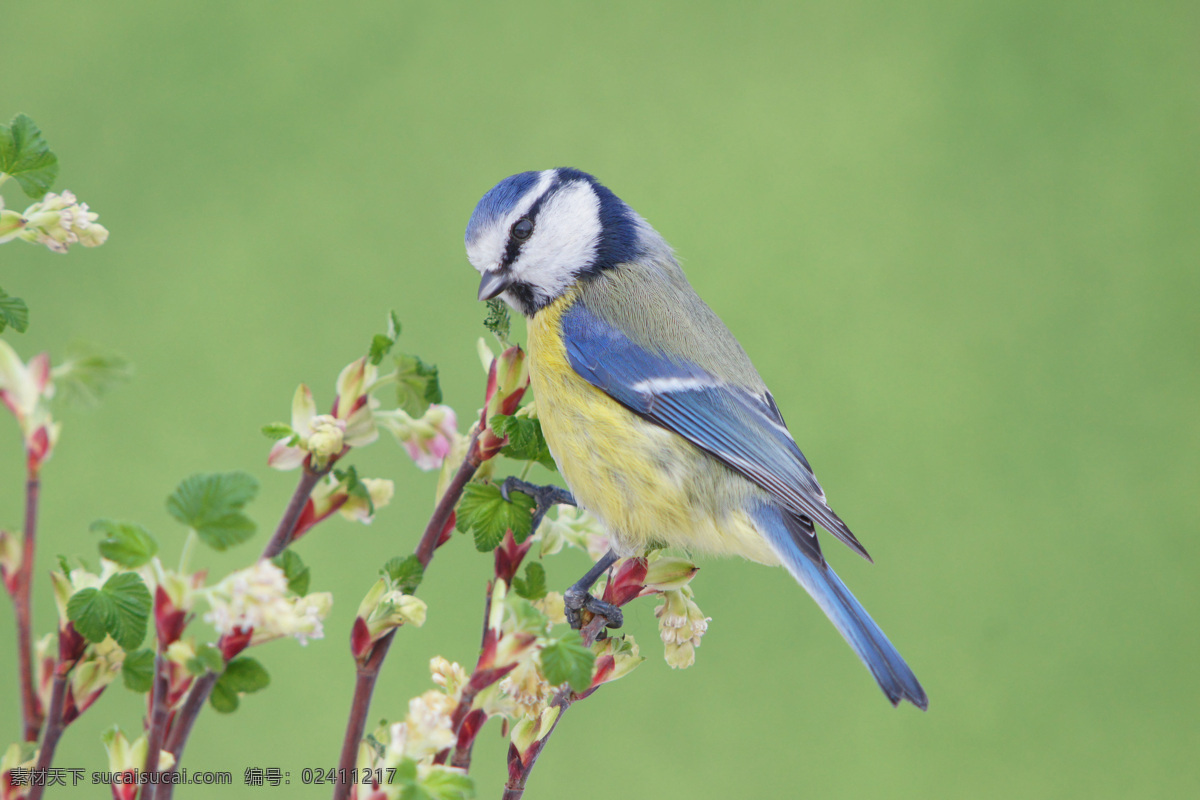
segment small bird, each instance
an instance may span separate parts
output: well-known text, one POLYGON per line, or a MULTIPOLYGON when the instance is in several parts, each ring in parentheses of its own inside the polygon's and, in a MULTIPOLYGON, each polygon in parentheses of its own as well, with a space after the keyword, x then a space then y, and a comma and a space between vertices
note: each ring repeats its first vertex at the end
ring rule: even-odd
POLYGON ((620 625, 619 611, 589 595, 590 586, 619 556, 640 555, 652 547, 676 547, 690 552, 737 555, 768 565, 783 564, 814 599, 871 672, 893 706, 905 700, 925 710, 929 699, 905 661, 823 558, 814 525, 818 525, 870 561, 865 548, 830 507, 809 463, 790 434, 774 399, 736 338, 690 286, 669 245, 643 218, 590 175, 569 167, 510 175, 485 194, 471 216, 464 236, 469 262, 482 274, 478 299, 500 298, 527 317, 530 380, 546 442, 577 503, 599 519, 609 533, 613 548, 564 597, 577 626, 581 607, 604 615, 615 627, 620 625))

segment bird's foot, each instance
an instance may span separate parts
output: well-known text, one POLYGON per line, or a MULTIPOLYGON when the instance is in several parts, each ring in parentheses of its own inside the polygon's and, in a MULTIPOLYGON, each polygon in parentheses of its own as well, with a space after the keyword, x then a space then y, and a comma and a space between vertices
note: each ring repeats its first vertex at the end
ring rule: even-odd
POLYGON ((576 505, 573 495, 569 491, 554 485, 538 485, 518 479, 514 476, 508 476, 501 486, 501 494, 506 501, 511 502, 509 495, 511 491, 517 491, 532 497, 539 509, 547 509, 556 504, 576 505))
POLYGON ((623 614, 619 607, 591 595, 587 590, 576 585, 569 588, 564 594, 564 608, 566 617, 569 624, 574 630, 580 630, 590 619, 584 620, 584 611, 594 616, 603 616, 605 620, 605 627, 615 629, 622 627, 623 623, 623 614))

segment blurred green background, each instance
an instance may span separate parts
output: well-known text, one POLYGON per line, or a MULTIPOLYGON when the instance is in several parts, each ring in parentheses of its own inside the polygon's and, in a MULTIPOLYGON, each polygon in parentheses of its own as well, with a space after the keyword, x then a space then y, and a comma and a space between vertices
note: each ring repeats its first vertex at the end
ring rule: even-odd
MULTIPOLYGON (((63 412, 63 440, 45 471, 35 617, 40 631, 55 624, 47 575, 57 553, 95 553, 87 523, 100 516, 141 521, 174 559, 184 538, 163 500, 192 471, 247 468, 262 479, 254 544, 205 559, 216 577, 253 559, 296 480, 267 470, 261 424, 287 418, 295 384, 305 381, 327 405, 338 369, 360 353, 394 307, 405 323, 402 347, 440 365, 446 397, 465 423, 483 401, 475 344, 483 314, 461 236, 475 201, 503 176, 564 164, 594 172, 675 245, 693 283, 750 351, 837 508, 873 553, 874 567, 831 545, 831 560, 913 666, 932 698, 929 714, 891 708, 830 625, 784 572, 737 561, 704 562, 696 597, 713 620, 693 669, 673 673, 662 660, 650 600, 627 613, 650 661, 635 674, 570 711, 533 775, 527 797, 1179 797, 1200 791, 1198 458, 1200 17, 1196 3, 1043 2, 773 3, 73 3, 6 4, 0 53, 0 118, 27 111, 42 127, 63 165, 59 184, 90 204, 113 234, 105 247, 60 256, 19 242, 0 248, 0 285, 31 305, 30 332, 3 336, 26 356, 82 337, 124 352, 138 374, 94 412, 63 412)), ((231 717, 205 712, 185 756, 188 768, 233 770, 235 788, 181 787, 178 797, 325 796, 297 785, 299 769, 335 764, 354 676, 346 642, 355 607, 384 559, 411 551, 429 509, 433 485, 388 438, 352 456, 361 473, 396 478, 399 495, 370 529, 334 519, 297 546, 336 601, 324 641, 275 643, 258 650, 274 682, 231 717), (289 789, 241 787, 246 765, 291 769, 289 789)), ((402 718, 408 698, 427 689, 430 655, 473 662, 487 560, 460 538, 440 552, 423 587, 430 624, 401 632, 383 673, 370 718, 402 718)), ((113 722, 140 729, 140 702, 117 684, 66 734, 57 764, 104 769, 98 732, 113 722)), ((16 425, 0 426, 0 525, 21 525, 21 460, 16 425)), ((18 734, 11 614, 0 614, 0 715, 9 740, 18 734)), ((504 744, 492 727, 482 734, 474 768, 483 798, 501 794, 504 744)), ((563 588, 584 564, 566 557, 550 562, 550 582, 563 588)), ((9 207, 26 201, 8 184, 9 207)))

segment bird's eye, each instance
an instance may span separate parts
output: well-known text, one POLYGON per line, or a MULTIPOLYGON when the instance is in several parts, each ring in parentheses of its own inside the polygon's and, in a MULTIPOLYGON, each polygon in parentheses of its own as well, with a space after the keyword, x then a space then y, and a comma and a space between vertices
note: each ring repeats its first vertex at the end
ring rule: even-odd
POLYGON ((533 221, 525 217, 523 217, 514 223, 511 229, 511 233, 514 238, 521 241, 528 239, 532 234, 534 227, 533 221))

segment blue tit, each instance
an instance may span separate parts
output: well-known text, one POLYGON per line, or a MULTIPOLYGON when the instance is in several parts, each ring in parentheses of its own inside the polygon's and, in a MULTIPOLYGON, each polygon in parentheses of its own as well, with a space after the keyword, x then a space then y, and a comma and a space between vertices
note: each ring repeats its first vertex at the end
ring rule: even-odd
POLYGON ((830 507, 810 465, 788 431, 777 404, 735 337, 690 286, 669 245, 646 221, 592 176, 570 168, 511 175, 485 194, 471 217, 464 236, 469 260, 482 276, 478 299, 501 298, 527 318, 530 378, 546 442, 577 503, 603 522, 614 548, 566 597, 569 610, 619 555, 639 555, 651 547, 677 547, 693 553, 734 554, 768 565, 784 565, 814 599, 864 663, 894 706, 904 699, 925 710, 928 697, 905 661, 824 559, 816 533, 816 524, 869 560, 866 550, 830 507))

